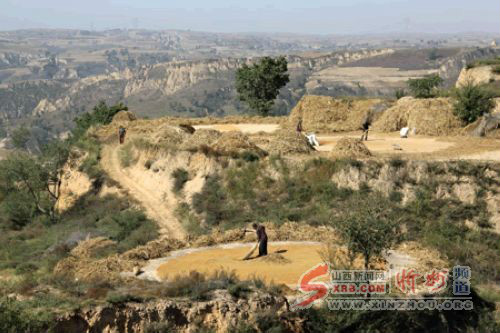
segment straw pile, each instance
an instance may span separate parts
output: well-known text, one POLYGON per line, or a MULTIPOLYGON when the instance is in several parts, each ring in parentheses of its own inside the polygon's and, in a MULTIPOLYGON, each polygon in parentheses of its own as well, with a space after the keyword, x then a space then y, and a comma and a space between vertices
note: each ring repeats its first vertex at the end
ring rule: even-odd
POLYGON ((236 154, 241 154, 245 152, 252 152, 260 156, 265 156, 267 153, 258 147, 250 140, 248 136, 240 132, 232 131, 223 133, 222 132, 221 136, 209 147, 218 153, 222 155, 226 155, 230 156, 236 154))
MULTIPOLYGON (((264 223, 265 228, 270 240, 275 241, 305 241, 328 242, 336 240, 336 234, 333 228, 323 226, 315 227, 309 225, 289 222, 287 222, 279 226, 277 226, 271 223, 264 223)), ((256 240, 256 235, 251 233, 243 233, 242 230, 232 230, 226 231, 216 230, 207 235, 202 235, 192 242, 192 247, 201 247, 238 242, 252 242, 256 240)))
POLYGON ((370 151, 360 139, 350 138, 341 138, 337 143, 334 148, 331 154, 334 157, 364 158, 371 157, 372 155, 370 151))
POLYGON ((288 126, 295 128, 300 118, 302 119, 303 129, 307 132, 324 132, 355 131, 361 129, 362 125, 368 117, 373 121, 376 120, 383 111, 391 106, 390 102, 379 99, 354 100, 342 99, 336 99, 324 96, 304 96, 290 114, 288 126))
POLYGON ((307 138, 293 130, 289 129, 283 129, 277 131, 271 135, 260 136, 252 137, 252 140, 261 148, 271 154, 281 155, 294 154, 308 154, 314 151, 308 142, 307 138))
POLYGON ((149 242, 145 245, 137 247, 122 254, 122 258, 126 260, 148 260, 160 258, 167 256, 170 251, 181 249, 187 246, 182 242, 177 240, 167 239, 162 239, 149 242))
POLYGON ((137 118, 135 114, 129 111, 120 111, 114 116, 112 121, 113 123, 124 122, 128 122, 137 120, 137 118))
POLYGON ((132 271, 137 264, 132 261, 122 260, 117 254, 104 259, 98 260, 93 260, 85 258, 78 258, 71 256, 64 259, 57 263, 54 269, 54 273, 57 275, 62 275, 71 276, 80 281, 91 282, 101 282, 105 281, 110 282, 117 282, 121 281, 120 272, 127 271, 132 271))
POLYGON ((406 97, 399 100, 395 106, 385 111, 381 117, 373 123, 373 129, 384 132, 398 131, 404 127, 409 127, 416 134, 439 136, 443 136, 457 134, 462 126, 461 122, 453 113, 453 104, 451 100, 447 98, 421 99, 417 99, 410 97, 406 97))
POLYGON ((201 146, 206 145, 208 146, 216 142, 220 138, 222 134, 218 131, 211 129, 201 129, 197 130, 183 142, 180 146, 180 150, 194 151, 198 151, 201 146))
POLYGON ((285 258, 282 254, 278 253, 271 253, 266 256, 261 257, 260 260, 269 263, 276 264, 280 264, 282 265, 291 263, 291 261, 287 258, 285 258))
POLYGON ((70 254, 75 257, 80 258, 93 258, 99 253, 105 250, 116 246, 116 242, 113 241, 107 238, 102 237, 94 238, 80 242, 75 248, 71 250, 70 254))
POLYGON ((167 125, 162 125, 152 136, 152 141, 154 144, 161 145, 178 146, 188 138, 188 134, 187 134, 179 128, 167 125))
POLYGON ((116 243, 103 237, 99 237, 81 242, 70 252, 70 256, 58 262, 54 269, 54 274, 67 275, 72 276, 82 281, 109 281, 114 282, 120 280, 119 273, 123 271, 128 271, 133 269, 134 265, 133 261, 124 260, 117 255, 113 255, 103 259, 98 260, 92 259, 97 255, 115 246, 116 243))

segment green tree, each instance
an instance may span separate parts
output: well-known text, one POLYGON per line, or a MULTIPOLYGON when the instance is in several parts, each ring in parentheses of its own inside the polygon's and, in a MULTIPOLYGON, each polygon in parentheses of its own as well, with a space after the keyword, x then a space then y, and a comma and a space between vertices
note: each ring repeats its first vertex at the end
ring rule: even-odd
POLYGON ((5 214, 14 227, 20 228, 30 223, 33 218, 38 215, 44 215, 48 217, 53 221, 57 220, 56 206, 60 196, 61 181, 63 174, 63 168, 69 156, 69 145, 67 142, 55 141, 44 148, 41 155, 33 155, 26 152, 19 152, 14 154, 10 154, 5 160, 0 161, 0 192, 3 198, 2 204, 2 208, 5 214))
POLYGON ((407 83, 410 91, 412 95, 416 98, 431 98, 435 96, 435 89, 443 83, 443 79, 437 74, 428 75, 423 78, 415 79, 409 79, 407 83))
POLYGON ((74 119, 76 126, 73 132, 73 136, 77 138, 83 135, 91 126, 100 125, 105 125, 111 123, 112 119, 118 112, 123 111, 127 111, 128 107, 121 102, 112 106, 108 106, 105 101, 101 101, 94 107, 92 112, 87 112, 78 117, 74 119))
POLYGON ((494 103, 490 95, 482 86, 477 85, 476 86, 472 80, 468 80, 464 85, 456 90, 455 95, 454 114, 466 123, 471 123, 475 121, 480 117, 486 113, 489 113, 494 107, 494 103))
POLYGON ((29 139, 30 141, 31 134, 30 130, 26 127, 22 126, 17 128, 11 133, 11 138, 14 148, 23 150, 27 150, 27 146, 29 139))
POLYGON ((265 57, 258 62, 250 66, 245 64, 237 70, 236 77, 236 87, 240 100, 246 102, 250 108, 258 112, 262 115, 267 115, 273 106, 281 88, 285 86, 289 81, 288 68, 288 63, 284 56, 274 59, 270 57, 265 57))
POLYGON ((342 217, 342 222, 337 226, 340 232, 342 238, 347 247, 350 258, 355 258, 356 255, 363 255, 365 269, 368 269, 371 261, 373 257, 379 256, 386 250, 390 249, 399 239, 400 231, 396 216, 392 210, 387 208, 391 206, 387 199, 380 193, 371 193, 368 195, 362 193, 355 195, 352 201, 353 209, 348 209, 346 215, 342 217))

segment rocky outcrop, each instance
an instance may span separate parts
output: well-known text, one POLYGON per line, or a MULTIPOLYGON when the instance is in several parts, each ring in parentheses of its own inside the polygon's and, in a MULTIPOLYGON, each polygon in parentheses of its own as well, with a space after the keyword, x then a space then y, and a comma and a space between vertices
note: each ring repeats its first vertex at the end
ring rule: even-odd
POLYGON ((439 75, 444 79, 447 86, 454 86, 463 69, 470 63, 474 62, 475 60, 493 58, 500 56, 500 48, 476 48, 478 49, 468 50, 461 52, 457 55, 442 61, 439 70, 439 75))
MULTIPOLYGON (((83 92, 87 90, 99 90, 106 89, 110 82, 120 82, 124 87, 122 91, 113 91, 113 95, 123 96, 124 99, 141 98, 148 96, 158 99, 172 95, 206 81, 222 82, 222 89, 235 90, 233 85, 226 82, 234 82, 234 71, 243 64, 249 64, 257 60, 250 58, 223 58, 225 59, 190 61, 179 61, 143 66, 139 69, 133 71, 127 68, 126 70, 102 75, 92 76, 76 81, 68 91, 63 99, 41 101, 33 112, 37 115, 56 110, 63 111, 80 106, 79 100, 83 92)), ((389 48, 380 50, 367 50, 356 52, 335 53, 315 58, 305 58, 297 56, 288 56, 289 67, 293 80, 304 76, 308 77, 312 73, 330 66, 335 66, 370 57, 382 55, 395 52, 389 48)), ((110 88, 116 89, 116 85, 110 85, 110 88)), ((298 81, 295 85, 301 85, 298 81)))
POLYGON ((276 297, 262 292, 253 292, 245 298, 234 298, 225 290, 218 290, 213 293, 213 299, 208 301, 195 301, 166 299, 147 303, 128 303, 99 306, 87 309, 78 310, 58 318, 54 332, 59 333, 67 333, 71 332, 86 333, 96 332, 103 333, 143 333, 152 325, 162 326, 166 332, 173 331, 191 333, 196 333, 205 328, 209 328, 218 333, 225 333, 230 328, 242 323, 247 323, 251 324, 256 320, 257 316, 270 311, 273 316, 281 319, 288 332, 300 333, 302 330, 299 319, 279 318, 288 312, 288 304, 286 298, 280 296, 276 297))
POLYGON ((471 82, 476 85, 485 84, 489 83, 493 81, 500 81, 500 75, 493 72, 493 66, 479 66, 481 67, 476 67, 468 69, 464 68, 461 72, 456 84, 456 87, 459 88, 465 85, 469 82, 471 82))
POLYGON ((450 198, 461 201, 465 204, 474 205, 485 201, 490 215, 490 223, 496 231, 500 233, 500 195, 495 188, 496 184, 500 184, 500 170, 493 165, 469 162, 465 164, 459 161, 445 162, 411 161, 394 159, 387 161, 368 161, 364 165, 349 166, 336 173, 332 177, 332 181, 341 187, 357 190, 366 185, 372 189, 383 193, 388 196, 398 193, 404 203, 410 202, 416 198, 417 190, 423 186, 429 189, 434 197, 440 199, 450 198))

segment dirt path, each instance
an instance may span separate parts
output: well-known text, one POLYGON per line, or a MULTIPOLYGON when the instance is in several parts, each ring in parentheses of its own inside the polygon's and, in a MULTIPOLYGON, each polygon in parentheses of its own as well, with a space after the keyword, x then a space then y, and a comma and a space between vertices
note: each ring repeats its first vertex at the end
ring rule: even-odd
POLYGON ((185 232, 177 219, 173 213, 177 204, 171 200, 165 200, 156 196, 139 182, 135 181, 127 170, 121 167, 118 156, 119 145, 106 145, 103 150, 101 164, 110 177, 121 185, 135 199, 142 205, 146 212, 147 216, 158 223, 160 227, 160 233, 176 239, 185 239, 185 232))

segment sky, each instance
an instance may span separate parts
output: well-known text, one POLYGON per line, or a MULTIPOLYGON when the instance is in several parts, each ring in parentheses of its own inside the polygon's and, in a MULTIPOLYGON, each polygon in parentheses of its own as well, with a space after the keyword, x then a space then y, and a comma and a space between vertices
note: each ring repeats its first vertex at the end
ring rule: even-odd
POLYGON ((172 29, 218 32, 276 32, 310 34, 354 34, 408 32, 431 33, 490 32, 500 33, 500 0, 300 0, 253 0, 249 1, 233 0, 169 0, 0 0, 0 30, 8 30, 30 28, 60 28, 101 30, 115 28, 172 29))

